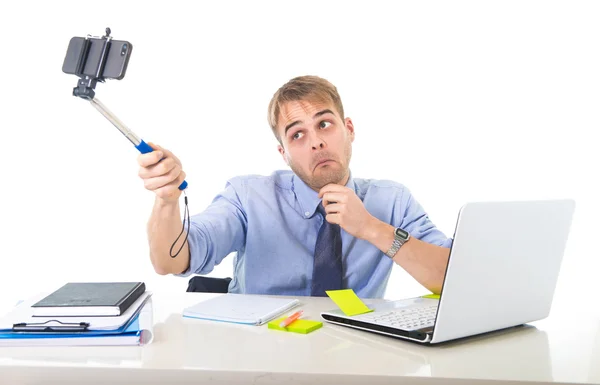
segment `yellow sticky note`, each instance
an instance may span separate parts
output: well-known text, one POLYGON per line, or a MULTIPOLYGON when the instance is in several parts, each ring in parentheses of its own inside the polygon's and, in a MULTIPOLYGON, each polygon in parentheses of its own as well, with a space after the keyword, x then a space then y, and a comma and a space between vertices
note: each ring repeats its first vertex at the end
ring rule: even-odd
POLYGON ((440 295, 438 294, 428 294, 430 295, 425 295, 421 296, 421 298, 425 298, 438 299, 440 298, 440 295))
POLYGON ((322 322, 309 320, 299 319, 294 321, 286 327, 279 327, 280 323, 288 317, 284 317, 268 322, 268 328, 278 330, 298 333, 303 334, 307 334, 322 327, 322 322))
POLYGON ((370 312, 374 311, 368 308, 360 299, 354 292, 352 289, 345 289, 343 290, 334 290, 326 291, 326 293, 337 305, 347 316, 352 316, 370 312))

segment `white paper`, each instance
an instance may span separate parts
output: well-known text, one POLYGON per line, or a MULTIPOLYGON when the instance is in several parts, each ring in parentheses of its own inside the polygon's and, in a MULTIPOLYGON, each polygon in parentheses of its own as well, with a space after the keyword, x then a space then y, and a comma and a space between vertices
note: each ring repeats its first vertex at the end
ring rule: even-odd
POLYGON ((199 303, 183 310, 183 316, 187 317, 255 325, 261 325, 273 319, 299 304, 299 299, 276 298, 263 296, 244 295, 236 294, 225 294, 199 303))

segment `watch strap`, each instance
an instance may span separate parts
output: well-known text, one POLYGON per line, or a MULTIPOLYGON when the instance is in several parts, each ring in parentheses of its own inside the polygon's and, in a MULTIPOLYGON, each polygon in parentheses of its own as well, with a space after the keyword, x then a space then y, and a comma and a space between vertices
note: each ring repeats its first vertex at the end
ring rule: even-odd
POLYGON ((389 257, 392 258, 394 257, 400 248, 404 243, 410 239, 410 234, 407 232, 401 229, 395 229, 394 232, 394 240, 391 246, 385 254, 389 257), (407 235, 405 237, 400 235, 398 230, 407 235))

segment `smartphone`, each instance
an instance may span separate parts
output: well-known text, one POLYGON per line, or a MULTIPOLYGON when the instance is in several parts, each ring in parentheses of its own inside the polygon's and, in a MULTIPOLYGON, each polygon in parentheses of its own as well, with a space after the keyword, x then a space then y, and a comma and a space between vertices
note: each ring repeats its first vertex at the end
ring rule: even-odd
MULTIPOLYGON (((70 74, 74 74, 79 76, 84 75, 92 77, 96 77, 102 56, 106 39, 95 37, 88 38, 87 49, 87 56, 85 52, 86 48, 86 38, 80 37, 73 37, 70 41, 64 61, 62 69, 64 73, 70 74), (81 73, 77 72, 81 60, 82 69, 81 73)), ((110 45, 102 73, 98 74, 98 78, 111 79, 116 79, 120 80, 124 78, 131 53, 133 48, 131 43, 127 41, 115 40, 110 40, 110 45)))

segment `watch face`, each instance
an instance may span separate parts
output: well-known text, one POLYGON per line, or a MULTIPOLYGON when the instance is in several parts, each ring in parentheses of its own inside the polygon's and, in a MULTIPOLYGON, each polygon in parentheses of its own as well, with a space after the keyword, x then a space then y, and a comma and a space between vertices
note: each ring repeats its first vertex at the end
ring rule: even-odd
POLYGON ((408 232, 405 231, 399 228, 396 228, 396 235, 397 235, 401 238, 405 240, 408 239, 409 235, 408 232))

